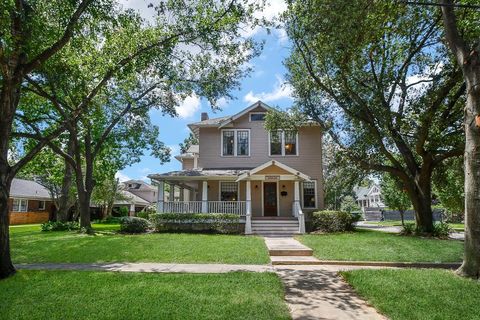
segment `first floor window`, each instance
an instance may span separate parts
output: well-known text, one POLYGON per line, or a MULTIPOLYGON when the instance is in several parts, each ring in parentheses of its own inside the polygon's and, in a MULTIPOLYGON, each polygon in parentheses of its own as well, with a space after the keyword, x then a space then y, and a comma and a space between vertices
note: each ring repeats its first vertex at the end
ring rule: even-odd
POLYGON ((14 199, 13 202, 13 206, 12 211, 15 212, 25 212, 27 211, 27 207, 28 201, 24 199, 14 199))
POLYGON ((270 132, 270 155, 279 155, 283 156, 290 155, 298 155, 297 137, 297 133, 293 131, 279 131, 274 131, 270 132))
POLYGON ((220 200, 223 201, 238 201, 238 186, 236 182, 220 182, 220 200))
POLYGON ((38 209, 41 210, 45 210, 46 206, 46 205, 45 201, 39 201, 38 209))
POLYGON ((315 181, 308 181, 304 182, 303 183, 303 204, 304 208, 316 208, 316 185, 315 181))

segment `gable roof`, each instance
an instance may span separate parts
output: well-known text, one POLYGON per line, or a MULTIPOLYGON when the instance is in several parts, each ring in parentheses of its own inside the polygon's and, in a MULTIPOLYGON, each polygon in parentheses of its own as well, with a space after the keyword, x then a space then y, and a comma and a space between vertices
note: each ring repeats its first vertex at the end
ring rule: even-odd
POLYGON ((219 128, 221 128, 230 123, 243 116, 253 110, 257 108, 262 108, 266 111, 273 110, 273 108, 271 107, 259 100, 253 104, 234 115, 230 117, 228 117, 220 124, 219 128))
POLYGON ((276 166, 304 180, 310 181, 311 179, 310 177, 293 168, 290 167, 280 162, 275 160, 271 160, 255 168, 251 169, 251 170, 240 175, 236 181, 240 181, 261 171, 271 166, 276 166))
POLYGON ((11 185, 10 194, 10 198, 27 198, 32 199, 51 200, 51 196, 49 191, 45 187, 34 181, 30 180, 20 179, 14 178, 11 185))

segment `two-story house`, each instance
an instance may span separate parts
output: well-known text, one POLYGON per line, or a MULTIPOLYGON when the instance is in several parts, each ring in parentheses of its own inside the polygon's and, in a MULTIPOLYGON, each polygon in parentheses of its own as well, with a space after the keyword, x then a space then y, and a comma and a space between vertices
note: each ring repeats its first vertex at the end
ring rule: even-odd
POLYGON ((157 212, 219 213, 229 213, 238 214, 245 223, 245 233, 305 233, 305 213, 323 209, 322 134, 319 124, 309 123, 302 127, 296 132, 279 131, 269 132, 264 127, 265 114, 271 108, 260 101, 234 115, 210 119, 206 113, 202 114, 201 121, 188 125, 199 141, 199 145, 190 147, 187 152, 176 157, 182 164, 182 170, 178 171, 148 175, 158 186, 157 212), (180 196, 178 201, 165 201, 165 184, 180 188, 180 196))

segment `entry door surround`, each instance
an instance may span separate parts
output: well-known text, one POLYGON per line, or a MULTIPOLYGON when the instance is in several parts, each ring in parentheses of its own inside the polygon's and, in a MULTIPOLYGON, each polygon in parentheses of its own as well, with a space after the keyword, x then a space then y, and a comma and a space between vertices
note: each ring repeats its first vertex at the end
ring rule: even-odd
POLYGON ((263 204, 262 202, 263 208, 263 216, 278 216, 278 186, 278 182, 263 182, 263 204))

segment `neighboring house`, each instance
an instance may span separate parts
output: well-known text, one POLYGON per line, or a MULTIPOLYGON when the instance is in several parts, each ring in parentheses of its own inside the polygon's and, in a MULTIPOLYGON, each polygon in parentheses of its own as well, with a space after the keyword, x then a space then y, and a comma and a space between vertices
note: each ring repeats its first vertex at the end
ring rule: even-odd
POLYGON ((381 189, 379 185, 374 185, 370 187, 355 187, 354 190, 357 204, 360 206, 364 212, 367 208, 372 208, 381 209, 386 207, 382 200, 381 193, 381 189))
POLYGON ((157 199, 157 188, 141 180, 129 180, 122 183, 123 185, 123 190, 127 191, 133 194, 150 203, 155 203, 157 199))
POLYGON ((40 223, 47 222, 53 215, 55 208, 50 193, 45 187, 34 181, 14 178, 10 189, 9 210, 10 225, 40 223))
POLYGON ((199 145, 191 146, 185 153, 175 157, 182 163, 182 170, 178 171, 148 175, 158 186, 157 212, 237 213, 245 223, 245 233, 273 231, 276 227, 286 231, 288 226, 294 226, 296 232, 304 232, 304 213, 315 211, 323 208, 322 133, 319 125, 312 122, 300 127, 297 133, 280 131, 268 132, 264 127, 265 113, 271 108, 260 101, 232 116, 209 119, 208 114, 202 112, 201 121, 187 125, 198 139, 199 145), (179 202, 165 199, 165 183, 180 190, 179 202))

